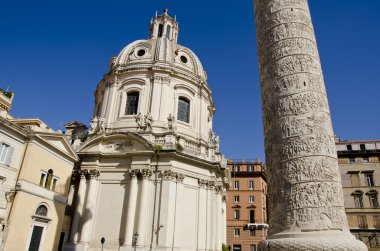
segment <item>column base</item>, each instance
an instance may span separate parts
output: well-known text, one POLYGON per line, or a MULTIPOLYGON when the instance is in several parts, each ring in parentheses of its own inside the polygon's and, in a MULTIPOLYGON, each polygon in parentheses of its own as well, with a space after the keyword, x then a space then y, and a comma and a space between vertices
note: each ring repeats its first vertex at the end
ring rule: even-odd
POLYGON ((322 232, 306 233, 284 234, 278 234, 267 237, 269 238, 260 242, 258 248, 259 251, 305 251, 303 250, 312 251, 368 251, 367 246, 362 242, 356 239, 352 234, 332 231, 333 232, 322 232))

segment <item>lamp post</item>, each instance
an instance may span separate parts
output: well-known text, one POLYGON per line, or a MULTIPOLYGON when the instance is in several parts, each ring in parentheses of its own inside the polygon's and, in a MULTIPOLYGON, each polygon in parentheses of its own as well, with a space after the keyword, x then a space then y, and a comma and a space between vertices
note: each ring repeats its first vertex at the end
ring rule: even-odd
POLYGON ((134 250, 136 251, 137 241, 139 235, 136 231, 136 233, 134 233, 133 237, 134 235, 134 250))
POLYGON ((103 251, 103 246, 105 242, 105 238, 103 236, 101 239, 102 249, 102 251, 103 251))

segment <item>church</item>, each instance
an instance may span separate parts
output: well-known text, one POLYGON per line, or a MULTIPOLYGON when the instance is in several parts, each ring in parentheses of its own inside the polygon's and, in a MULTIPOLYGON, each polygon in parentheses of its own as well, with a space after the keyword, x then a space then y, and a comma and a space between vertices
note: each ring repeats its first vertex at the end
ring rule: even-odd
POLYGON ((222 244, 226 243, 226 191, 229 185, 230 174, 226 166, 226 161, 219 150, 219 137, 213 132, 213 119, 215 112, 215 107, 205 72, 199 59, 191 50, 178 44, 179 27, 175 17, 170 17, 166 8, 163 13, 152 18, 149 27, 149 39, 136 41, 126 46, 118 55, 110 60, 109 70, 97 86, 95 92, 95 105, 87 139, 76 148, 81 163, 74 170, 69 200, 67 227, 70 231, 65 246, 65 251, 128 250, 222 250, 222 244))

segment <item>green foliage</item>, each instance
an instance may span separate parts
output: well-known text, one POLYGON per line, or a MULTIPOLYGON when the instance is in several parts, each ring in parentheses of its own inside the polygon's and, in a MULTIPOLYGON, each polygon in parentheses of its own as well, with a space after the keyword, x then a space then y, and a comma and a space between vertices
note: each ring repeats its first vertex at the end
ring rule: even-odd
POLYGON ((160 145, 156 145, 154 146, 154 150, 157 154, 158 153, 162 150, 162 146, 160 145))
POLYGON ((229 251, 226 245, 226 244, 223 243, 222 246, 222 251, 229 251))
POLYGON ((183 146, 179 143, 176 143, 176 150, 180 152, 182 152, 184 150, 183 146))

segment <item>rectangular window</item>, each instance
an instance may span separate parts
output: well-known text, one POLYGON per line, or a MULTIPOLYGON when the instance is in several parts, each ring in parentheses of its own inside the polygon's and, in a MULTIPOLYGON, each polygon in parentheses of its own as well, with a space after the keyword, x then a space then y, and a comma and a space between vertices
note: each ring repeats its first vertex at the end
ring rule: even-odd
POLYGON ((234 196, 234 202, 237 203, 239 202, 239 196, 234 196))
POLYGON ((255 223, 255 210, 250 210, 250 223, 255 223))
POLYGON ((239 210, 235 210, 234 213, 234 218, 235 220, 239 220, 240 218, 240 211, 239 210))
POLYGON ((235 165, 233 168, 234 172, 240 172, 240 166, 235 165))
POLYGON ((366 216, 358 216, 358 227, 361 228, 368 228, 368 226, 366 216))
POLYGON ((236 180, 234 182, 234 188, 235 190, 239 190, 239 182, 240 181, 236 180))
POLYGON ((380 216, 373 216, 374 227, 376 228, 380 228, 380 216))
MULTIPOLYGON (((240 229, 239 228, 235 228, 234 231, 234 236, 239 237, 240 235, 240 229)), ((234 246, 234 251, 235 249, 235 244, 234 246)))
POLYGON ((28 251, 38 251, 40 246, 41 239, 43 230, 43 227, 38 226, 34 226, 29 246, 28 251))
POLYGON ((355 204, 356 208, 363 208, 363 204, 362 195, 360 194, 355 194, 354 196, 355 204))
POLYGON ((356 171, 355 173, 349 173, 351 182, 351 186, 353 187, 357 187, 360 186, 359 181, 359 175, 356 171))
POLYGON ((249 203, 254 203, 254 197, 255 196, 251 195, 249 197, 249 203))
POLYGON ((351 164, 355 163, 355 158, 349 158, 349 163, 351 164))
POLYGON ((365 144, 360 144, 360 150, 366 150, 365 144))
POLYGON ((256 229, 250 229, 250 236, 256 236, 256 229))
POLYGON ((352 145, 347 145, 347 150, 350 151, 352 150, 352 145))
POLYGON ((254 182, 255 181, 251 180, 249 182, 249 189, 252 190, 254 189, 254 182))
POLYGON ((248 168, 248 172, 254 172, 254 166, 253 165, 249 165, 248 168))
MULTIPOLYGON (((241 245, 238 245, 234 244, 233 247, 233 251, 241 251, 242 249, 241 250, 241 245)), ((240 229, 239 231, 239 235, 240 235, 240 229)), ((238 235, 234 235, 237 236, 238 236, 238 235)))
POLYGON ((256 245, 252 244, 251 243, 250 250, 251 251, 256 251, 256 245))
POLYGON ((377 194, 373 192, 368 194, 370 203, 370 206, 373 208, 377 208, 378 206, 377 194))
POLYGON ((4 143, 0 143, 0 163, 10 166, 11 160, 13 154, 13 150, 15 150, 9 145, 4 143))
POLYGON ((364 176, 365 174, 365 179, 368 186, 374 186, 373 175, 372 173, 365 173, 364 176))
POLYGON ((365 163, 369 163, 369 158, 367 157, 363 157, 362 162, 365 163))

